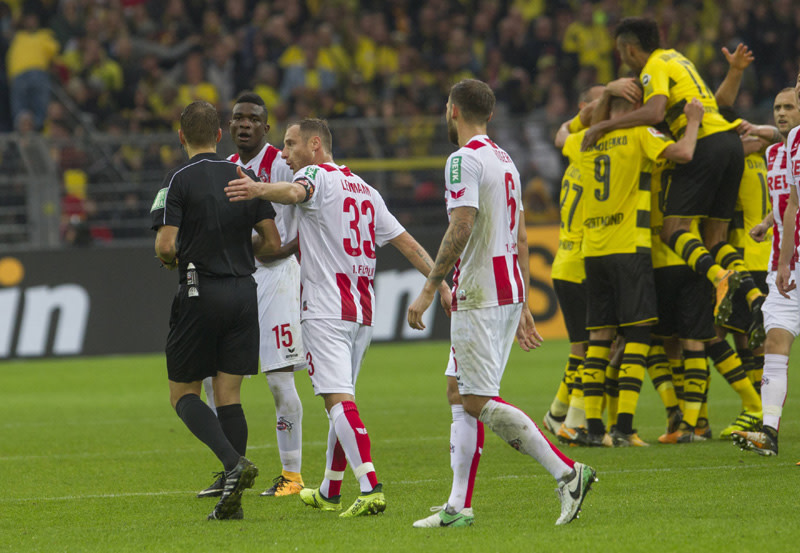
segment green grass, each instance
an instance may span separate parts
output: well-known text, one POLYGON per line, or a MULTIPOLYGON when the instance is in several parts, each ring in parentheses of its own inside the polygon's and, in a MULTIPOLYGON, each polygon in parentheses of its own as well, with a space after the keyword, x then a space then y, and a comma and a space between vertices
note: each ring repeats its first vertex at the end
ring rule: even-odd
MULTIPOLYGON (((244 383, 243 400, 250 427, 249 457, 261 467, 261 477, 244 499, 245 521, 206 522, 215 500, 197 500, 193 493, 211 483, 211 472, 218 469, 216 458, 190 434, 169 406, 163 355, 3 363, 0 375, 0 551, 259 551, 317 551, 326 552, 399 551, 619 551, 794 551, 800 533, 796 527, 800 450, 800 401, 791 397, 784 412, 780 457, 766 458, 743 452, 724 441, 630 450, 570 449, 566 453, 597 468, 599 480, 587 498, 580 519, 563 528, 553 526, 560 511, 553 480, 541 467, 488 432, 474 496, 475 527, 457 530, 417 530, 410 524, 447 499, 451 477, 448 453, 450 414, 444 394, 447 344, 373 345, 364 363, 357 398, 363 420, 370 430, 373 458, 389 504, 383 516, 346 520, 304 507, 297 498, 262 498, 258 495, 280 471, 274 436, 274 407, 265 380, 260 376, 244 383)), ((553 398, 567 352, 567 343, 554 341, 530 355, 514 349, 503 383, 503 396, 539 421, 553 398)), ((309 485, 317 485, 323 473, 327 421, 320 398, 314 398, 305 372, 296 376, 304 408, 304 477, 309 485)), ((734 419, 740 410, 738 397, 715 372, 711 390, 710 419, 715 433, 734 419)), ((663 408, 651 385, 646 383, 636 420, 640 435, 653 443, 664 428, 663 408)), ((343 501, 348 505, 359 491, 350 471, 343 486, 343 501)))

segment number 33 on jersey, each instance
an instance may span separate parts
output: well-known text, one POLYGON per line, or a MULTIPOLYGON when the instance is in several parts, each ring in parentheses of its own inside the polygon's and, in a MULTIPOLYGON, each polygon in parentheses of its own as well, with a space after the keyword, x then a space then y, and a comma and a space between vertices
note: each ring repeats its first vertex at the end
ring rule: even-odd
POLYGON ((375 299, 373 287, 377 248, 401 234, 405 230, 388 210, 380 194, 345 166, 327 163, 306 167, 295 174, 294 181, 304 180, 315 190, 307 202, 298 204, 301 211, 298 224, 301 259, 301 319, 324 319, 337 318, 366 325, 372 325, 375 299))
POLYGON ((509 155, 485 135, 477 135, 449 157, 445 172, 447 213, 458 207, 475 207, 478 211, 470 239, 455 267, 454 279, 453 310, 475 309, 522 302, 525 297, 525 290, 518 259, 517 243, 522 211, 520 176, 509 155))

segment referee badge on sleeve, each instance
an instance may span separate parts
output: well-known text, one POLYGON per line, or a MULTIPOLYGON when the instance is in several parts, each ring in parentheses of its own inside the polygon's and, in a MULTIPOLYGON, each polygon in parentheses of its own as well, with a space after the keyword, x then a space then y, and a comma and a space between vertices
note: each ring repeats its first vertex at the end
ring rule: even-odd
POLYGON ((164 209, 165 205, 168 188, 162 188, 157 194, 153 203, 150 211, 152 212, 160 209, 164 209))

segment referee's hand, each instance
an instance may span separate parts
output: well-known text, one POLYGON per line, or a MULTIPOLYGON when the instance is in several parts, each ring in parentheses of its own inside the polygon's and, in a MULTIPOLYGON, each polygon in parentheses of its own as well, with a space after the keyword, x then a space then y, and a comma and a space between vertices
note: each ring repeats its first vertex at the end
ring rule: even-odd
POLYGON ((240 178, 229 181, 225 189, 226 194, 231 202, 250 200, 259 197, 263 192, 264 183, 254 180, 245 174, 241 166, 239 166, 236 171, 240 178))

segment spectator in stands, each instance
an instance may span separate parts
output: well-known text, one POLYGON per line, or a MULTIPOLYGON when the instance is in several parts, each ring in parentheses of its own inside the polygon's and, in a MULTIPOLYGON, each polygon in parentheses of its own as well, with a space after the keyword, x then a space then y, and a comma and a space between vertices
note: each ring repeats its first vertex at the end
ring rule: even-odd
POLYGON ((13 37, 7 55, 7 71, 9 82, 12 120, 16 120, 21 112, 28 110, 33 114, 36 129, 42 129, 50 99, 50 78, 49 71, 52 63, 59 51, 59 45, 51 30, 41 28, 39 14, 33 9, 26 5, 21 22, 21 27, 13 37))

